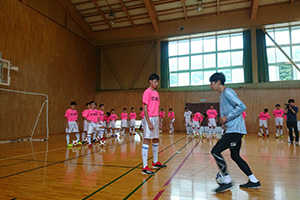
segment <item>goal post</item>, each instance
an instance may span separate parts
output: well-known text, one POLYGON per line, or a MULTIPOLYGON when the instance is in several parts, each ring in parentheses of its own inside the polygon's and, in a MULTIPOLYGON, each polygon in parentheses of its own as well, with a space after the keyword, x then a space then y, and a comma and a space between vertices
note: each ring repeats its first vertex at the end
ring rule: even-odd
POLYGON ((48 114, 48 95, 40 93, 37 93, 0 88, 0 143, 6 143, 20 141, 47 141, 49 137, 48 114))

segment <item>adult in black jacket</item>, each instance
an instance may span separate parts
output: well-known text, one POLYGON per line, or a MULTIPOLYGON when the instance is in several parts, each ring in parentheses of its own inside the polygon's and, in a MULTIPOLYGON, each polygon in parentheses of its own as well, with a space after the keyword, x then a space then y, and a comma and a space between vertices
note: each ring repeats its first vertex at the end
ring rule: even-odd
POLYGON ((293 128, 296 136, 295 140, 295 144, 299 144, 299 134, 297 124, 297 119, 298 107, 295 106, 295 100, 293 99, 289 99, 288 102, 288 104, 285 110, 285 114, 287 115, 287 126, 289 130, 289 135, 290 139, 289 143, 293 143, 294 139, 293 134, 293 128))

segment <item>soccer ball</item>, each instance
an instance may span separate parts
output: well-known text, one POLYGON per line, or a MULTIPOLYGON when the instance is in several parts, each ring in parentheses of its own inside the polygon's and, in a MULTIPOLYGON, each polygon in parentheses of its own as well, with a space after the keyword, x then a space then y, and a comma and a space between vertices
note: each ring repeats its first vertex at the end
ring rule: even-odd
POLYGON ((277 133, 275 133, 275 138, 278 138, 279 136, 279 134, 277 133))
POLYGON ((104 140, 100 140, 99 144, 100 142, 100 146, 105 146, 106 145, 106 141, 104 140))
POLYGON ((212 136, 213 139, 217 138, 217 137, 216 133, 213 133, 212 136))
POLYGON ((170 129, 169 134, 172 134, 172 130, 171 131, 170 129))
POLYGON ((262 137, 262 133, 260 132, 258 132, 258 137, 262 137))
POLYGON ((88 143, 88 139, 86 137, 83 142, 85 143, 83 144, 87 144, 88 143))
POLYGON ((202 136, 204 138, 206 138, 207 136, 204 132, 202 136))
POLYGON ((224 177, 222 172, 220 171, 219 171, 216 176, 215 181, 216 179, 217 184, 221 185, 223 183, 224 177))
POLYGON ((77 146, 78 145, 78 141, 77 140, 73 140, 72 144, 74 145, 72 146, 77 146))

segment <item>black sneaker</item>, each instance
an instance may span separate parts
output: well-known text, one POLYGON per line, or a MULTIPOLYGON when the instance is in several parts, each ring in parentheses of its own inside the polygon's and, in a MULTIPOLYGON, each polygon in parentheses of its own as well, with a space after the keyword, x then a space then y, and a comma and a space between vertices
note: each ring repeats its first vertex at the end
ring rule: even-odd
POLYGON ((152 175, 156 173, 152 171, 151 170, 147 165, 146 167, 142 169, 142 174, 148 175, 152 175))
POLYGON ((152 168, 165 168, 168 166, 160 163, 161 162, 155 162, 157 163, 152 163, 152 168))
POLYGON ((94 139, 93 138, 92 143, 96 143, 97 141, 98 140, 94 139))
POLYGON ((256 188, 260 188, 261 186, 260 182, 259 181, 256 183, 254 183, 249 180, 246 184, 243 184, 239 186, 242 188, 251 188, 255 189, 256 188))
POLYGON ((217 189, 213 190, 217 193, 223 192, 228 190, 232 188, 233 186, 233 184, 231 183, 227 183, 229 184, 220 184, 220 185, 217 189))
POLYGON ((289 144, 293 144, 293 141, 288 141, 289 144))
POLYGON ((82 144, 87 144, 87 142, 86 141, 82 141, 82 144))

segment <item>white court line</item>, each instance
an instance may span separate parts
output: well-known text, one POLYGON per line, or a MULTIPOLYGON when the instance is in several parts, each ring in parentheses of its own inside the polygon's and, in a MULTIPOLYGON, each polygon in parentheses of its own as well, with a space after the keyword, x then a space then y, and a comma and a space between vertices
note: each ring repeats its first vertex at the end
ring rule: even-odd
POLYGON ((53 150, 42 151, 34 153, 25 154, 16 156, 8 157, 0 159, 0 161, 5 160, 13 159, 16 158, 23 157, 24 155, 24 157, 28 156, 42 153, 44 153, 48 152, 46 153, 50 152, 62 149, 64 149, 67 147, 60 147, 62 148, 51 149, 53 150))

